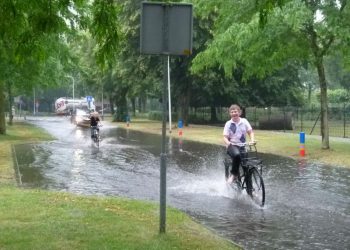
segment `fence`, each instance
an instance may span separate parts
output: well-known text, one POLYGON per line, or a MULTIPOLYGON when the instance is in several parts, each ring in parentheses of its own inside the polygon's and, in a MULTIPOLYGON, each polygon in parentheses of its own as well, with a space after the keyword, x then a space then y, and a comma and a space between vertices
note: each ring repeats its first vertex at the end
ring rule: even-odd
MULTIPOLYGON (((320 123, 321 115, 320 107, 313 106, 309 107, 269 107, 265 108, 251 107, 245 108, 245 116, 250 122, 255 129, 259 129, 276 130, 288 132, 293 132, 297 133, 301 131, 305 132, 307 134, 320 135, 320 123)), ((329 125, 329 135, 335 137, 350 138, 350 105, 343 104, 345 105, 329 105, 328 115, 329 125)), ((210 123, 211 115, 210 107, 203 107, 190 110, 190 122, 195 123, 210 123)), ((229 119, 228 108, 223 108, 216 108, 216 112, 218 121, 217 124, 222 124, 229 119)))

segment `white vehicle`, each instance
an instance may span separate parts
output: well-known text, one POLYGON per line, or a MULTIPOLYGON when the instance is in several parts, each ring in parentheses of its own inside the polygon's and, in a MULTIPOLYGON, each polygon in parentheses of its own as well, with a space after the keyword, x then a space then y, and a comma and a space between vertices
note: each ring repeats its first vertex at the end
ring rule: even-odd
POLYGON ((75 124, 76 126, 83 127, 90 127, 90 115, 88 111, 82 109, 76 108, 74 113, 72 114, 71 118, 71 122, 75 124))
POLYGON ((71 114, 73 110, 77 109, 76 108, 88 110, 95 110, 94 98, 93 97, 76 99, 61 97, 55 101, 55 110, 56 114, 60 115, 64 115, 71 114), (87 102, 89 98, 90 102, 87 102))

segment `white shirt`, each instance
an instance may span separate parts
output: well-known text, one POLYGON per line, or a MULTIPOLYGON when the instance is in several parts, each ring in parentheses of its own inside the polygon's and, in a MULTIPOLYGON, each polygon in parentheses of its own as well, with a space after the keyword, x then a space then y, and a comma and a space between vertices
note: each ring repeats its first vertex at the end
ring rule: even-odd
POLYGON ((246 142, 246 136, 247 132, 252 131, 252 128, 249 122, 244 118, 239 118, 241 119, 237 123, 231 120, 227 121, 224 127, 223 134, 223 135, 228 137, 229 141, 232 143, 242 143, 246 142))

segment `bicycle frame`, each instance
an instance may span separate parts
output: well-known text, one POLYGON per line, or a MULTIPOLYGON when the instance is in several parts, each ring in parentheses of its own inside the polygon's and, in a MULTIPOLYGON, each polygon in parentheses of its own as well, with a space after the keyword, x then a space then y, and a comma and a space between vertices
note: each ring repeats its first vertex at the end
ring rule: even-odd
POLYGON ((245 148, 245 151, 242 153, 241 151, 241 164, 243 168, 250 167, 248 166, 253 167, 257 168, 257 169, 262 176, 262 161, 258 156, 257 147, 256 149, 256 144, 246 144, 244 148, 245 148))
POLYGON ((99 126, 91 126, 91 130, 92 138, 95 140, 99 139, 99 126))
MULTIPOLYGON (((262 160, 258 156, 256 145, 251 143, 249 144, 244 143, 240 144, 235 144, 233 145, 239 147, 241 154, 241 162, 239 168, 239 175, 236 184, 240 190, 246 189, 248 195, 254 200, 262 206, 264 206, 265 200, 265 191, 264 182, 262 178, 262 160)), ((226 157, 224 162, 225 166, 225 177, 228 178, 229 174, 229 170, 232 165, 232 160, 230 156, 226 157)))

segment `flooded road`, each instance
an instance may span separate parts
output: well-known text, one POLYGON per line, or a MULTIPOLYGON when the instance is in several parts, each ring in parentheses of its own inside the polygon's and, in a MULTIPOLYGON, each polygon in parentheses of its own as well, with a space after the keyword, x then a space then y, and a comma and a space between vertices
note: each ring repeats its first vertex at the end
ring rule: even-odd
MULTIPOLYGON (((178 208, 221 235, 240 244, 246 249, 350 249, 350 171, 342 168, 336 168, 303 162, 296 162, 289 159, 268 155, 261 155, 266 166, 263 173, 266 189, 266 206, 262 209, 253 204, 247 196, 238 194, 226 186, 224 179, 223 160, 225 155, 223 147, 192 142, 184 142, 181 153, 177 140, 171 138, 168 142, 167 177, 167 204, 178 208)), ((90 143, 90 130, 77 128, 69 123, 68 119, 62 117, 42 118, 27 118, 32 123, 44 128, 56 137, 55 141, 32 145, 19 145, 15 147, 18 164, 18 180, 23 186, 65 191, 74 193, 110 196, 122 196, 159 202, 159 174, 161 137, 144 133, 104 125, 101 129, 102 142, 99 149, 90 143)))

